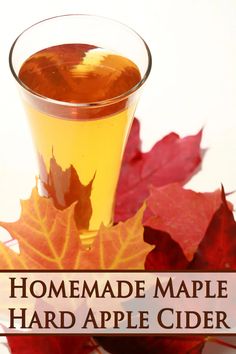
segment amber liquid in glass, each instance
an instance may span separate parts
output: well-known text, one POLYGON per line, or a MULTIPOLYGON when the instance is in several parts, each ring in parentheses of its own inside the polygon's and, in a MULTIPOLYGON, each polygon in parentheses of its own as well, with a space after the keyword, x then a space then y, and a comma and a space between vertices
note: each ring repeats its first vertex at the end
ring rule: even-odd
POLYGON ((35 101, 24 103, 29 119, 33 137, 39 159, 40 177, 43 183, 47 184, 49 177, 53 182, 54 195, 50 195, 50 187, 47 194, 54 198, 57 205, 62 208, 66 207, 72 200, 67 196, 74 193, 73 179, 72 175, 68 184, 68 190, 62 185, 64 172, 72 166, 83 186, 91 185, 91 211, 87 225, 81 226, 81 232, 85 234, 99 229, 101 223, 109 226, 112 222, 114 198, 124 148, 136 105, 136 101, 126 97, 114 103, 80 109, 80 107, 76 108, 71 104, 99 102, 111 99, 126 93, 138 84, 141 78, 139 70, 132 61, 124 57, 90 45, 82 44, 65 44, 51 47, 40 51, 28 58, 23 64, 19 73, 19 78, 27 88, 49 100, 42 99, 41 106, 35 101), (61 172, 56 169, 52 170, 52 157, 60 168, 61 172), (61 105, 53 103, 50 99, 61 101, 61 105), (62 102, 70 102, 69 106, 63 105, 62 102))

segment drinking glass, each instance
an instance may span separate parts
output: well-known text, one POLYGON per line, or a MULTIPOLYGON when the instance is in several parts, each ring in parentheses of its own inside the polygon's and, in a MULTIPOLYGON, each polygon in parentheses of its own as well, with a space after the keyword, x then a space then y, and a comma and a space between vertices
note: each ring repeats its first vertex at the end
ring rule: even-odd
POLYGON ((53 198, 56 207, 63 209, 76 202, 75 213, 78 229, 85 240, 96 233, 102 223, 107 226, 112 225, 115 195, 123 154, 140 94, 141 89, 151 70, 151 56, 149 48, 143 39, 133 30, 125 25, 110 19, 101 17, 88 15, 73 14, 55 17, 44 20, 35 24, 21 33, 12 45, 9 58, 11 71, 17 82, 29 123, 38 161, 40 189, 44 196, 53 198), (75 43, 89 45, 105 49, 129 59, 138 66, 141 76, 140 81, 128 91, 108 99, 93 102, 69 102, 50 98, 33 91, 22 82, 19 77, 19 72, 22 65, 32 54, 53 46, 75 43))

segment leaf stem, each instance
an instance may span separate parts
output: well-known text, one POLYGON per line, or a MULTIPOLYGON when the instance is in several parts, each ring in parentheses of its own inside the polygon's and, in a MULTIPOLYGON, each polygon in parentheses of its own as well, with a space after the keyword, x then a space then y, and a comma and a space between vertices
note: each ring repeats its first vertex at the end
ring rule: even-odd
POLYGON ((214 337, 208 337, 207 340, 209 342, 217 343, 217 344, 227 347, 234 349, 236 349, 236 345, 226 342, 218 338, 214 337))
POLYGON ((99 349, 99 345, 97 343, 94 338, 91 337, 90 341, 92 345, 92 346, 96 347, 94 349, 97 354, 102 354, 101 350, 99 349))

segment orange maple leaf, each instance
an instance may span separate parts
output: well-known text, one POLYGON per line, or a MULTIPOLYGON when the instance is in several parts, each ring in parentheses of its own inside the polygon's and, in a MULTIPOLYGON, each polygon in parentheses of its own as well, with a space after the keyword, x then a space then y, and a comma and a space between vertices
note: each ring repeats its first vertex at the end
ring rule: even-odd
POLYGON ((76 202, 64 210, 60 210, 55 207, 51 199, 39 196, 37 188, 34 188, 30 199, 21 202, 22 208, 21 218, 15 222, 0 222, 0 226, 4 227, 19 244, 20 248, 20 254, 17 254, 2 243, 0 243, 0 269, 49 269, 53 270, 62 269, 143 269, 146 255, 153 247, 143 242, 143 232, 142 219, 145 207, 144 206, 139 210, 135 216, 125 222, 120 222, 118 225, 108 228, 102 225, 91 248, 87 249, 82 245, 74 216, 74 210, 76 207, 76 202))
POLYGON ((87 269, 107 269, 111 270, 113 269, 126 270, 135 269, 139 270, 144 269, 144 261, 147 255, 152 249, 153 247, 143 241, 143 227, 142 222, 145 206, 144 204, 140 210, 131 218, 124 222, 121 222, 111 228, 102 225, 99 230, 91 249, 89 252, 82 252, 81 259, 81 265, 87 269))
POLYGON ((75 223, 74 216, 74 211, 75 205, 73 204, 65 210, 58 210, 53 204, 53 200, 39 196, 37 188, 34 188, 30 199, 21 202, 22 208, 21 216, 19 220, 11 223, 7 222, 0 222, 0 226, 4 227, 11 235, 15 239, 19 242, 20 248, 20 254, 17 254, 0 242, 0 254, 3 256, 0 260, 0 269, 78 269, 78 257, 79 251, 82 247, 78 230, 75 223))

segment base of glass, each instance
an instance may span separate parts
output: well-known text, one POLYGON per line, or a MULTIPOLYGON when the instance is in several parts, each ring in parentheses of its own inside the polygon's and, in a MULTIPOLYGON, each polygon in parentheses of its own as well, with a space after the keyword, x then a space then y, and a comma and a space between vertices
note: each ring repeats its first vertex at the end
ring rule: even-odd
POLYGON ((80 238, 83 246, 87 247, 85 248, 90 248, 95 239, 98 232, 98 230, 81 230, 80 233, 80 238))

